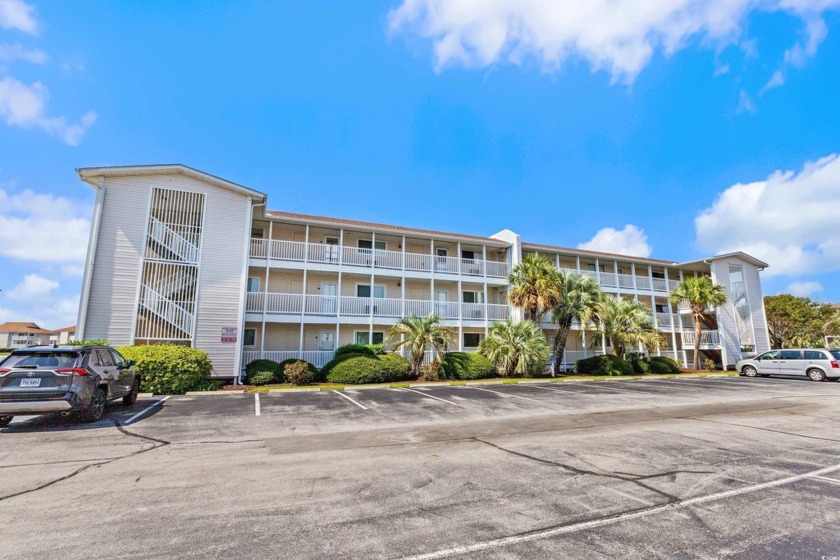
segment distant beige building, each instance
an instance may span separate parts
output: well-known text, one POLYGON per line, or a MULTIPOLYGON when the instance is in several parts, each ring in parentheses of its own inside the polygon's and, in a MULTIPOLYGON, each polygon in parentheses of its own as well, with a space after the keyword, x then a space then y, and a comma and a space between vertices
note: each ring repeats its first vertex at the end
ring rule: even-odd
POLYGON ((0 325, 0 348, 23 348, 29 346, 51 344, 53 341, 51 337, 55 335, 54 331, 44 329, 35 323, 29 322, 7 322, 0 325))
POLYGON ((73 341, 75 341, 76 327, 77 326, 73 325, 54 331, 54 336, 51 340, 56 342, 60 345, 63 345, 73 341))

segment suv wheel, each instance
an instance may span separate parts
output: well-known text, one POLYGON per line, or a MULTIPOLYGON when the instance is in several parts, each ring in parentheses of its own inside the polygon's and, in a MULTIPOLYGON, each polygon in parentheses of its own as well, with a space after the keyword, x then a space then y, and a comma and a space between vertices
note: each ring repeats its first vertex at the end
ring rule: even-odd
POLYGON ((9 425, 13 419, 13 416, 0 416, 0 428, 5 427, 9 425))
POLYGON ((807 373, 808 377, 813 381, 821 382, 826 380, 826 375, 822 370, 816 369, 810 369, 807 373))
POLYGON ((743 375, 747 376, 748 377, 756 377, 757 373, 757 370, 752 366, 745 366, 742 370, 743 375))
POLYGON ((106 405, 107 398, 105 390, 101 387, 97 387, 92 394, 90 403, 81 415, 84 422, 94 422, 100 420, 104 414, 106 405))
POLYGON ((131 388, 130 392, 123 397, 122 401, 125 406, 133 406, 137 399, 140 388, 140 378, 135 378, 131 388))

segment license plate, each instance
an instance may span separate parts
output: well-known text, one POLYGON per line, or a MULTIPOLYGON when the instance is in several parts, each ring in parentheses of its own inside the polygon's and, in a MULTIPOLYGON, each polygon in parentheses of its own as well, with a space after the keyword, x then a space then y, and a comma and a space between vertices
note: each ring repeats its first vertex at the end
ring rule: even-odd
POLYGON ((41 382, 41 378, 34 378, 32 379, 21 379, 20 386, 21 387, 39 387, 41 382))

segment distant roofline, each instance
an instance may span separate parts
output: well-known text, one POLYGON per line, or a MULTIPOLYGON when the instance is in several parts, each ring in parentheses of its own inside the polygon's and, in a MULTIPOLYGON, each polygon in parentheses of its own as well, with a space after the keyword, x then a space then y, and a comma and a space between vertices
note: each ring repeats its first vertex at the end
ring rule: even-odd
POLYGON ((216 186, 240 193, 262 202, 266 201, 267 195, 244 186, 182 164, 150 164, 149 165, 111 166, 77 168, 76 171, 80 178, 95 188, 99 188, 95 181, 101 177, 113 177, 147 175, 171 175, 180 174, 210 183, 216 186))
POLYGON ((760 268, 766 268, 770 266, 769 264, 759 259, 741 251, 737 251, 729 253, 721 254, 710 257, 679 263, 679 266, 686 266, 696 264, 704 263, 708 261, 716 260, 733 257, 746 261, 760 268))
POLYGON ((388 230, 406 233, 413 233, 455 239, 464 239, 492 244, 499 247, 510 247, 509 243, 495 238, 430 230, 370 222, 295 213, 268 210, 264 213, 269 218, 305 223, 314 221, 329 224, 347 225, 384 231, 388 230))

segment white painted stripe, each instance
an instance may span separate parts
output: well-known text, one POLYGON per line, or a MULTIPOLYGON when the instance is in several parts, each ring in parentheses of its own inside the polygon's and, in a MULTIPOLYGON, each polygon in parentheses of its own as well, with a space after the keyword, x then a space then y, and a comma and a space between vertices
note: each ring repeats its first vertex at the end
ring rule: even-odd
POLYGON ((840 470, 840 464, 800 474, 763 483, 754 484, 742 488, 679 501, 669 504, 648 508, 630 513, 620 514, 591 521, 576 523, 560 527, 536 531, 526 534, 500 538, 481 542, 470 545, 462 545, 421 554, 403 557, 403 560, 432 560, 497 548, 525 542, 533 541, 613 524, 628 520, 641 518, 702 503, 709 502, 780 486, 810 478, 816 478, 822 475, 840 470))
POLYGON ((517 398, 530 401, 539 403, 545 405, 545 403, 537 399, 516 395, 506 393, 498 391, 495 391, 488 389, 471 386, 467 386, 467 388, 472 389, 489 392, 499 395, 505 398, 517 398))
POLYGON ((408 388, 403 388, 402 391, 408 391, 416 393, 428 398, 432 399, 452 405, 457 406, 461 406, 457 403, 428 394, 424 392, 408 388))
POLYGON ((255 415, 260 417, 261 413, 260 402, 260 397, 259 393, 255 393, 255 415))
POLYGON ((834 478, 816 475, 813 478, 828 482, 829 482, 840 485, 840 480, 834 478))
POLYGON ((172 396, 170 395, 159 400, 133 416, 126 421, 121 424, 126 425, 130 424, 154 408, 163 404, 167 400, 172 396))
POLYGON ((607 390, 611 390, 621 392, 629 392, 631 393, 651 395, 649 392, 641 390, 631 389, 624 387, 615 387, 614 385, 622 382, 584 382, 580 385, 588 387, 599 387, 607 390))
POLYGON ((579 396, 596 397, 597 395, 590 393, 560 389, 555 387, 547 387, 539 385, 521 384, 523 386, 536 389, 540 389, 554 392, 579 396))
POLYGON ((346 399, 355 405, 364 410, 368 410, 368 408, 352 398, 337 390, 333 390, 333 392, 342 397, 346 399))

